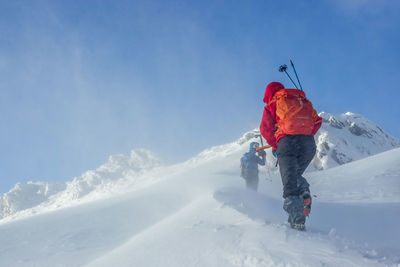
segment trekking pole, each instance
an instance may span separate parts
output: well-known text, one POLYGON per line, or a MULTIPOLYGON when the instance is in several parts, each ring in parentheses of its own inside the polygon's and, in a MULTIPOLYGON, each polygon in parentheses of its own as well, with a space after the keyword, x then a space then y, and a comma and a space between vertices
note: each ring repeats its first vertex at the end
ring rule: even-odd
POLYGON ((300 87, 301 91, 303 91, 301 84, 296 71, 294 64, 292 60, 290 60, 291 65, 294 71, 298 82, 300 87))
POLYGON ((279 68, 279 72, 285 72, 286 74, 289 78, 296 88, 297 89, 298 89, 297 85, 295 83, 287 72, 286 69, 287 69, 287 65, 285 63, 283 66, 282 64, 279 68))

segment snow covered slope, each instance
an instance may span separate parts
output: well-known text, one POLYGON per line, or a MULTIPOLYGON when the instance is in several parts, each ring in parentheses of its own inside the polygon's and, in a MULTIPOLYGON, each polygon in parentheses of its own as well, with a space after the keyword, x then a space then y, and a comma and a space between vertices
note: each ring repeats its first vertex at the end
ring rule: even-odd
MULTIPOLYGON (((308 232, 298 232, 287 227, 285 214, 282 209, 281 182, 276 169, 261 168, 260 192, 256 193, 244 190, 244 182, 239 176, 239 158, 248 148, 249 143, 254 140, 249 132, 237 142, 209 149, 192 160, 173 166, 162 166, 144 173, 146 185, 138 187, 134 186, 126 189, 124 194, 105 194, 106 198, 99 198, 66 208, 54 210, 27 217, 19 217, 15 220, 0 223, 0 266, 219 266, 398 266, 400 262, 399 226, 400 210, 399 190, 400 186, 400 148, 395 149, 367 158, 327 170, 308 173, 312 192, 315 196, 311 215, 307 221, 308 232)), ((268 153, 268 166, 274 166, 273 157, 268 153)))
POLYGON ((382 203, 400 202, 400 156, 399 158, 400 148, 395 149, 337 167, 321 172, 313 172, 308 174, 310 180, 313 185, 313 192, 317 194, 321 201, 327 202, 382 203))
MULTIPOLYGON (((106 195, 112 196, 116 192, 124 192, 132 187, 139 188, 152 183, 153 172, 158 170, 162 162, 150 151, 142 149, 132 151, 129 156, 119 155, 111 156, 107 163, 92 171, 88 171, 64 185, 39 182, 32 182, 25 184, 19 183, 7 193, 0 195, 0 219, 4 218, 8 220, 19 217, 68 206, 102 197, 106 195)), ((400 147, 400 141, 387 133, 374 123, 359 115, 351 113, 339 115, 334 115, 322 112, 323 123, 321 129, 315 137, 317 145, 317 154, 308 170, 322 170, 367 157, 393 148, 400 147)), ((258 130, 253 130, 245 134, 235 142, 207 149, 187 163, 194 164, 207 161, 219 156, 227 156, 238 150, 247 149, 247 142, 258 134, 258 130)), ((271 172, 275 171, 274 161, 271 157, 267 164, 271 172)))

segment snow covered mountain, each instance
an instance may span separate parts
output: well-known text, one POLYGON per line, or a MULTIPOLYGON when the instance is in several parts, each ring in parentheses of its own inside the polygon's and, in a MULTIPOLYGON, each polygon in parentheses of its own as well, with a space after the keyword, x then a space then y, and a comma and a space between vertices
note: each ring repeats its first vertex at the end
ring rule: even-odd
POLYGON ((315 137, 317 145, 317 153, 313 163, 314 167, 319 170, 326 169, 367 157, 385 151, 398 147, 400 147, 400 141, 384 131, 379 126, 360 115, 348 112, 340 115, 334 115, 323 112, 319 114, 323 119, 323 123, 321 128, 315 137))
MULTIPOLYGON (((118 192, 124 192, 132 187, 139 188, 152 182, 150 170, 156 171, 158 167, 162 166, 161 161, 151 151, 140 149, 131 152, 130 156, 120 155, 110 156, 109 161, 95 170, 85 172, 80 176, 65 184, 48 183, 40 182, 19 183, 7 193, 0 194, 0 219, 5 218, 11 219, 16 216, 34 214, 47 210, 74 205, 81 202, 112 195, 118 192)), ((322 127, 315 137, 317 145, 317 154, 308 170, 323 170, 389 150, 400 146, 400 141, 387 133, 374 123, 359 115, 351 113, 339 115, 334 115, 322 112, 320 115, 323 119, 322 127)), ((207 149, 194 158, 187 162, 193 164, 206 161, 222 155, 228 156, 241 147, 248 141, 253 139, 258 133, 257 129, 245 134, 235 142, 207 149)), ((274 171, 274 161, 271 157, 267 164, 274 171)))
POLYGON ((75 197, 76 204, 62 209, 58 206, 42 205, 42 209, 32 208, 36 212, 14 214, 14 219, 4 218, 0 224, 0 266, 97 266, 215 266, 221 267, 242 266, 246 267, 279 266, 398 266, 400 262, 399 228, 400 208, 400 147, 391 150, 325 170, 306 173, 314 198, 311 215, 307 220, 307 232, 299 232, 288 228, 282 206, 282 185, 271 154, 267 153, 268 168, 261 168, 259 193, 244 190, 244 182, 239 176, 239 158, 247 150, 256 135, 253 131, 247 133, 236 142, 208 149, 192 159, 180 164, 169 166, 160 166, 157 160, 145 170, 140 167, 131 174, 130 169, 137 165, 125 158, 124 164, 110 165, 103 174, 98 170, 92 171, 100 176, 81 176, 85 186, 75 183, 78 188, 89 189, 80 195, 67 193, 66 189, 52 196, 56 201, 62 195, 70 200, 75 197), (110 189, 115 184, 119 184, 118 190, 110 189), (113 176, 114 170, 118 170, 119 175, 113 176))
POLYGON ((64 184, 53 183, 39 182, 29 182, 27 183, 19 183, 14 186, 8 193, 0 195, 0 219, 9 216, 18 212, 19 211, 31 208, 40 204, 46 201, 50 197, 55 194, 66 189, 66 185, 64 184))

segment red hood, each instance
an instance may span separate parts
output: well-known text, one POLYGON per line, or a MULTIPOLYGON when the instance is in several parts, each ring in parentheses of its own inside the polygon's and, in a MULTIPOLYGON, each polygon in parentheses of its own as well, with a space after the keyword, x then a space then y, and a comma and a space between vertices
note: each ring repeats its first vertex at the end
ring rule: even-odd
POLYGON ((277 82, 272 82, 268 84, 266 88, 264 97, 263 101, 267 104, 270 102, 276 92, 282 89, 284 89, 284 87, 281 83, 277 82))

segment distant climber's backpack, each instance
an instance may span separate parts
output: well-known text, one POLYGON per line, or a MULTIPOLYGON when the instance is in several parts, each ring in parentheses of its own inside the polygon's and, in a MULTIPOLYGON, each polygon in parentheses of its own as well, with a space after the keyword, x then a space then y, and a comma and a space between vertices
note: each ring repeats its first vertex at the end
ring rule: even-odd
POLYGON ((268 104, 269 105, 274 102, 276 102, 276 115, 278 118, 276 126, 277 126, 277 130, 275 133, 276 137, 280 134, 298 135, 301 134, 308 135, 312 134, 315 123, 317 116, 317 114, 313 107, 311 102, 306 98, 304 92, 300 90, 296 89, 282 89, 275 93, 274 97, 272 99, 268 104))

